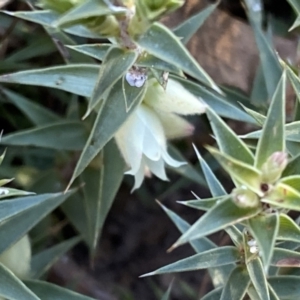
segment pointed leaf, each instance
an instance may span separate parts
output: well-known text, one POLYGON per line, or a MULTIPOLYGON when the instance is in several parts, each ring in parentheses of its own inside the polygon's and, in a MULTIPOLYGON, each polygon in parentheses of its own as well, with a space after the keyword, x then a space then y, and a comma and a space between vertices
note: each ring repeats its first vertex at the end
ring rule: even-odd
POLYGON ((287 0, 293 8, 298 15, 300 14, 300 4, 298 0, 287 0))
POLYGON ((262 195, 261 186, 261 174, 258 170, 251 166, 223 153, 216 149, 211 147, 206 147, 209 152, 214 156, 221 165, 231 177, 250 189, 251 190, 259 195, 262 195))
POLYGON ((226 154, 235 158, 236 159, 248 164, 252 165, 254 161, 254 157, 252 153, 246 145, 233 131, 212 109, 207 109, 207 114, 215 137, 218 145, 221 151, 226 154))
POLYGON ((273 266, 282 267, 291 267, 296 268, 294 267, 300 268, 300 253, 295 251, 288 250, 286 249, 276 248, 274 251, 273 257, 272 258, 271 263, 273 266))
POLYGON ((174 34, 167 28, 161 24, 157 23, 154 23, 147 32, 138 39, 136 42, 148 52, 156 57, 176 66, 177 68, 181 69, 189 75, 201 81, 217 91, 221 91, 218 87, 209 76, 198 64, 188 51, 174 34))
POLYGON ((115 83, 124 75, 133 64, 136 60, 138 55, 137 51, 133 51, 125 50, 116 47, 112 47, 107 53, 100 68, 100 72, 88 106, 88 110, 85 116, 86 116, 100 103, 103 98, 103 95, 107 92, 109 88, 117 89, 119 87, 115 83))
MULTIPOLYGON (((212 268, 208 268, 208 271, 215 287, 221 286, 225 284, 227 277, 234 265, 230 264, 231 265, 226 265, 212 268)), ((159 204, 169 217, 176 226, 180 231, 182 233, 186 232, 190 228, 190 224, 189 224, 172 211, 160 203, 159 204)), ((211 249, 216 248, 216 245, 207 238, 203 237, 204 238, 197 239, 189 242, 193 248, 197 253, 201 253, 204 251, 211 249)))
POLYGON ((146 90, 146 85, 140 88, 140 92, 139 97, 136 98, 136 103, 132 107, 130 111, 126 112, 125 101, 123 97, 122 86, 122 81, 121 78, 111 91, 108 98, 101 108, 95 121, 91 133, 78 161, 74 172, 71 179, 68 188, 72 183, 82 172, 95 157, 105 145, 113 136, 115 133, 139 104, 142 100, 146 90))
POLYGON ((285 136, 284 132, 285 116, 285 95, 286 79, 286 75, 287 74, 283 73, 282 77, 274 94, 262 132, 256 151, 255 164, 256 167, 261 168, 270 155, 277 151, 285 151, 285 136))
POLYGON ((21 280, 16 277, 13 273, 2 264, 0 262, 0 283, 1 281, 0 290, 0 296, 10 299, 35 300, 41 300, 36 295, 23 284, 21 280))
POLYGON ((231 273, 228 278, 228 280, 225 286, 224 286, 220 300, 226 300, 230 299, 241 300, 243 299, 246 293, 248 286, 250 282, 250 279, 248 274, 244 267, 240 266, 237 266, 231 273))
POLYGON ((80 150, 83 148, 88 137, 87 131, 85 127, 82 122, 66 121, 62 122, 40 126, 33 129, 25 130, 3 136, 2 143, 7 145, 22 146, 31 146, 47 148, 58 150, 80 150))
POLYGON ((218 2, 215 4, 209 5, 209 6, 195 15, 194 15, 187 20, 180 24, 180 25, 173 29, 174 34, 180 38, 181 38, 181 42, 186 45, 190 39, 198 30, 206 20, 212 13, 215 10, 219 3, 218 2))
POLYGON ((256 72, 251 92, 250 101, 252 103, 259 106, 263 105, 267 105, 269 101, 268 93, 266 83, 264 76, 264 73, 261 64, 260 64, 256 71, 256 72))
POLYGON ((285 208, 286 209, 300 211, 300 205, 299 201, 300 197, 300 193, 296 190, 287 185, 286 185, 282 183, 278 183, 275 188, 272 192, 261 199, 262 202, 267 203, 268 203, 277 207, 285 208))
POLYGON ((42 251, 32 257, 31 266, 31 278, 38 278, 40 277, 47 272, 52 265, 64 254, 77 244, 81 239, 80 237, 75 237, 70 239, 51 247, 51 248, 42 251))
POLYGON ((203 172, 210 191, 213 197, 216 197, 226 195, 227 193, 226 191, 209 166, 206 162, 202 157, 195 146, 193 145, 195 151, 203 172))
POLYGON ((13 208, 15 201, 20 202, 22 198, 0 202, 0 207, 4 205, 8 206, 7 201, 11 202, 10 213, 11 211, 11 217, 4 215, 1 220, 7 220, 0 223, 0 237, 1 241, 0 248, 0 253, 1 253, 22 237, 26 233, 48 214, 59 205, 69 197, 74 191, 71 191, 65 194, 61 193, 51 194, 46 194, 37 196, 27 196, 23 202, 25 206, 26 201, 30 201, 29 197, 31 198, 31 203, 34 203, 36 199, 35 205, 25 210, 17 212, 13 208))
POLYGON ((277 213, 275 214, 263 215, 259 215, 253 218, 249 219, 248 223, 250 231, 252 235, 257 243, 262 256, 264 266, 265 270, 268 270, 271 258, 273 254, 276 239, 279 227, 279 217, 277 213))
POLYGON ((264 122, 265 122, 266 118, 264 115, 260 114, 254 110, 252 110, 241 104, 241 105, 247 113, 253 117, 256 121, 258 125, 263 126, 264 122))
POLYGON ((203 269, 225 265, 237 262, 240 260, 240 254, 236 247, 229 246, 226 246, 218 248, 209 250, 178 261, 169 265, 168 265, 150 273, 145 274, 140 277, 150 276, 160 274, 176 272, 180 272, 196 270, 203 269))
POLYGON ((27 98, 12 91, 5 89, 2 88, 2 92, 9 100, 12 103, 26 115, 29 120, 35 125, 43 125, 49 123, 56 122, 60 120, 60 117, 54 113, 37 103, 28 100, 27 98))
POLYGON ((95 65, 84 64, 80 64, 76 65, 72 65, 51 67, 42 69, 31 70, 2 75, 0 77, 0 82, 7 83, 13 83, 31 85, 42 86, 54 88, 59 89, 76 94, 82 96, 90 97, 96 82, 97 75, 99 71, 99 67, 95 65))
POLYGON ((97 44, 91 44, 71 45, 66 45, 66 47, 96 59, 102 61, 105 57, 110 49, 112 45, 103 43, 104 44, 95 43, 97 44))
POLYGON ((1 187, 0 190, 0 199, 9 198, 9 197, 22 196, 31 195, 35 193, 33 193, 11 188, 1 187))
MULTIPOLYGON (((52 300, 56 299, 63 300, 95 300, 95 299, 76 293, 68 289, 65 289, 56 285, 46 282, 34 280, 26 280, 25 283, 27 287, 43 300, 52 300)), ((19 298, 21 299, 23 300, 23 298, 19 298)))
POLYGON ((174 248, 191 240, 205 236, 218 231, 227 227, 234 224, 250 218, 258 214, 262 210, 259 207, 255 208, 245 208, 237 207, 230 198, 229 198, 217 204, 196 222, 192 225, 190 229, 185 232, 172 247, 174 248))
POLYGON ((292 176, 288 176, 281 179, 280 182, 293 188, 299 192, 300 192, 300 175, 290 175, 292 176))
POLYGON ((74 8, 68 11, 55 22, 54 25, 59 27, 61 26, 65 26, 73 22, 78 22, 83 19, 86 19, 92 17, 98 17, 102 16, 111 15, 115 13, 125 13, 126 9, 125 8, 117 7, 110 5, 112 7, 108 7, 103 0, 87 0, 74 7, 74 8), (115 9, 110 9, 113 8, 115 9))
POLYGON ((284 214, 280 214, 280 216, 279 223, 280 221, 279 230, 277 235, 277 239, 282 240, 292 241, 296 242, 300 242, 300 229, 298 225, 298 224, 291 219, 288 215, 284 214))
POLYGON ((270 298, 267 281, 264 270, 261 260, 257 257, 257 258, 252 259, 247 263, 247 267, 251 281, 258 295, 260 300, 269 300, 270 298))
POLYGON ((215 197, 211 198, 201 199, 191 200, 181 201, 177 201, 177 202, 186 206, 201 210, 207 211, 213 207, 213 206, 222 201, 228 199, 228 195, 224 195, 224 196, 215 197))
POLYGON ((161 299, 162 300, 170 300, 171 293, 173 282, 174 281, 172 281, 168 288, 168 289, 161 299))
POLYGON ((261 13, 262 7, 261 3, 257 4, 260 5, 260 9, 254 7, 258 7, 253 4, 252 0, 246 0, 245 3, 248 9, 248 18, 252 27, 253 28, 257 46, 258 47, 261 64, 267 88, 269 99, 273 96, 280 79, 282 72, 280 65, 275 52, 266 36, 264 34, 261 27, 260 18, 257 18, 257 13, 261 13))

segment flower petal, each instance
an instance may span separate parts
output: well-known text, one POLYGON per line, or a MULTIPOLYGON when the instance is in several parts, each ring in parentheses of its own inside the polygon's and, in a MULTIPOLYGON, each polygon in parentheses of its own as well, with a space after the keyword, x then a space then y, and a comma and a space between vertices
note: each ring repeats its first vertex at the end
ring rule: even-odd
POLYGON ((169 139, 174 139, 178 138, 192 135, 194 131, 194 126, 190 123, 181 117, 173 113, 169 113, 158 111, 156 111, 164 130, 166 138, 169 139))
POLYGON ((148 81, 148 86, 144 100, 144 103, 153 108, 164 112, 171 112, 184 115, 199 114, 204 113, 206 109, 206 105, 200 99, 196 97, 186 89, 179 83, 173 79, 169 79, 165 91, 163 88, 157 81, 156 79, 152 79, 148 81))
POLYGON ((153 161, 145 157, 145 160, 146 164, 149 168, 152 173, 156 176, 162 180, 168 181, 168 179, 165 170, 165 163, 163 159, 164 158, 161 158, 157 161, 153 161))
POLYGON ((181 162, 174 159, 169 155, 167 151, 165 151, 162 155, 165 162, 170 166, 176 168, 186 164, 186 162, 181 162))

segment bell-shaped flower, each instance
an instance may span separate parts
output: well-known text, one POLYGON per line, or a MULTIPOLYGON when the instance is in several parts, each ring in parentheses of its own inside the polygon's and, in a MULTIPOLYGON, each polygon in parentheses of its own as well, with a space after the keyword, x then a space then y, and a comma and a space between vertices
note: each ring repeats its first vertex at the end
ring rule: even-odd
POLYGON ((145 175, 150 177, 152 173, 163 180, 168 180, 165 170, 165 164, 175 168, 179 167, 185 164, 172 158, 167 151, 167 139, 178 138, 191 135, 194 129, 193 125, 188 122, 176 114, 199 114, 204 112, 206 105, 177 82, 173 80, 169 80, 166 90, 154 79, 149 80, 145 97, 142 103, 132 114, 120 128, 115 135, 116 142, 124 158, 130 169, 126 174, 132 174, 135 178, 134 190, 140 187, 145 175))

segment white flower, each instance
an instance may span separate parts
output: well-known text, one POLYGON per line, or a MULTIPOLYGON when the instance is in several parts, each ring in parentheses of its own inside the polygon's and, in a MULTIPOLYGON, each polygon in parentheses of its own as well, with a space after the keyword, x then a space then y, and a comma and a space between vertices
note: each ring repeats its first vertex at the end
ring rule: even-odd
POLYGON ((205 112, 205 105, 176 81, 170 79, 165 91, 154 78, 149 80, 145 97, 142 103, 132 114, 115 134, 115 138, 118 146, 124 158, 130 169, 126 174, 132 174, 135 178, 134 190, 140 187, 145 175, 150 177, 152 173, 163 180, 168 180, 165 170, 165 164, 177 168, 186 163, 180 162, 172 158, 167 151, 167 139, 177 138, 193 134, 194 126, 176 114, 197 114, 205 112))

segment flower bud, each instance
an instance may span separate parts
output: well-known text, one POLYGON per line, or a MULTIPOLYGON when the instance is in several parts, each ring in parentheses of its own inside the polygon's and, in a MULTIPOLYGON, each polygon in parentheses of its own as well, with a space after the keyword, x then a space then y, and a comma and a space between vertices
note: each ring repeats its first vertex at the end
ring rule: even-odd
POLYGON ((248 189, 244 186, 240 186, 242 187, 235 188, 232 192, 232 199, 234 203, 238 206, 242 208, 253 207, 257 207, 259 204, 259 199, 257 195, 252 191, 248 189))
POLYGON ((29 277, 30 273, 31 255, 31 247, 28 235, 26 235, 8 249, 0 255, 0 262, 6 267, 12 271, 15 275, 21 279, 25 279, 29 277))
POLYGON ((275 182, 280 178, 283 171, 287 165, 288 161, 288 157, 287 153, 278 151, 279 152, 274 152, 267 160, 263 165, 261 170, 262 172, 262 182, 267 183, 273 183, 275 182))

